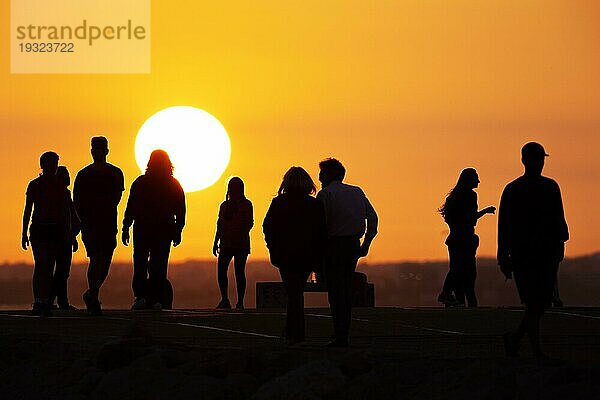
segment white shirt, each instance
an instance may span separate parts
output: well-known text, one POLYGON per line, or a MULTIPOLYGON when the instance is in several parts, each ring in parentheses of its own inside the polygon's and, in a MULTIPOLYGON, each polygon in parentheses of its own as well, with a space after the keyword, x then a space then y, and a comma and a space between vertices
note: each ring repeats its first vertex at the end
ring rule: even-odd
POLYGON ((328 237, 353 236, 362 237, 366 231, 365 240, 372 240, 377 233, 378 219, 377 214, 362 189, 356 186, 348 185, 338 181, 334 181, 317 193, 317 198, 323 202, 325 209, 328 237))

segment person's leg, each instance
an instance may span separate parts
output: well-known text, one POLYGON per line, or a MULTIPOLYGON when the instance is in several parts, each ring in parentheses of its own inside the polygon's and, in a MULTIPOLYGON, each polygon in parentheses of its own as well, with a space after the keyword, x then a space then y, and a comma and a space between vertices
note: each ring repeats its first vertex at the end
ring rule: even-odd
POLYGON ((324 273, 327 284, 328 300, 330 307, 334 331, 334 335, 336 339, 341 336, 341 314, 343 307, 344 296, 343 295, 343 289, 344 283, 342 282, 341 267, 339 257, 339 247, 336 242, 330 240, 328 246, 327 253, 325 259, 324 273))
POLYGON ((454 291, 457 305, 465 305, 465 292, 467 288, 466 284, 468 280, 467 275, 467 270, 470 261, 465 247, 462 243, 459 245, 455 245, 453 251, 453 267, 455 275, 454 282, 454 291))
POLYGON ((53 293, 56 297, 59 308, 69 308, 68 291, 68 280, 70 273, 72 258, 72 247, 71 243, 63 243, 58 249, 56 261, 56 267, 53 282, 53 293))
POLYGON ((105 250, 90 256, 90 262, 87 276, 88 278, 89 292, 92 298, 97 300, 99 297, 99 290, 107 277, 112 259, 113 251, 105 250))
POLYGON ((540 324, 541 318, 544 312, 544 308, 543 307, 534 307, 530 312, 531 316, 530 315, 529 323, 527 329, 527 335, 528 335, 532 351, 533 357, 541 357, 544 355, 541 349, 540 334, 540 324))
POLYGON ((476 296, 475 285, 477 272, 475 267, 471 266, 469 268, 465 269, 464 274, 465 282, 464 280, 465 295, 467 302, 468 307, 478 307, 478 301, 476 296))
POLYGON ((438 297, 438 301, 448 306, 456 305, 456 299, 453 293, 456 291, 457 283, 459 278, 457 275, 457 266, 458 258, 455 246, 448 245, 449 263, 449 268, 445 278, 442 290, 438 297))
POLYGON ((167 276, 168 260, 170 252, 171 240, 158 240, 151 245, 148 273, 149 271, 149 280, 148 280, 150 291, 150 304, 153 305, 157 303, 161 303, 162 298, 162 294, 164 290, 167 276))
POLYGON ((289 343, 297 343, 305 340, 304 302, 304 286, 310 274, 310 272, 291 267, 289 268, 280 268, 280 273, 286 289, 287 298, 286 325, 285 333, 289 343))
POLYGON ((477 247, 473 246, 472 248, 467 251, 465 255, 464 268, 464 292, 466 297, 467 303, 469 307, 478 307, 478 301, 476 296, 475 285, 477 273, 476 266, 476 251, 477 247))
POLYGON ((352 297, 352 280, 354 271, 356 267, 357 257, 359 246, 359 240, 344 238, 337 238, 330 241, 326 261, 326 265, 325 269, 328 291, 328 296, 334 325, 334 329, 336 340, 339 344, 347 344, 351 319, 352 297))
POLYGON ((34 299, 36 303, 46 303, 47 305, 51 290, 53 278, 53 273, 56 257, 56 249, 52 242, 48 241, 38 240, 32 242, 32 250, 34 258, 34 271, 32 281, 34 299))
POLYGON ((237 298, 237 307, 243 308, 246 288, 246 280, 245 271, 246 263, 248 255, 246 252, 237 252, 234 257, 234 267, 236 280, 237 298))
POLYGON ((286 313, 286 319, 284 329, 284 337, 287 341, 291 340, 293 336, 292 332, 293 332, 292 328, 293 324, 292 320, 293 316, 289 314, 292 309, 291 304, 293 296, 292 280, 290 270, 288 266, 281 265, 278 269, 283 283, 286 291, 287 302, 286 313))
POLYGON ((228 282, 227 271, 230 263, 233 257, 232 253, 225 251, 220 251, 217 262, 217 271, 218 283, 220 291, 221 297, 221 302, 228 301, 228 282))
POLYGON ((350 330, 352 315, 353 293, 353 288, 354 274, 356 269, 360 244, 359 240, 348 240, 344 242, 344 264, 343 271, 345 283, 344 286, 345 297, 344 306, 344 312, 342 322, 342 332, 344 337, 348 340, 350 330))
POLYGON ((133 243, 133 270, 132 287, 134 295, 137 301, 142 299, 146 299, 147 295, 149 258, 150 252, 148 242, 142 238, 135 237, 133 243))

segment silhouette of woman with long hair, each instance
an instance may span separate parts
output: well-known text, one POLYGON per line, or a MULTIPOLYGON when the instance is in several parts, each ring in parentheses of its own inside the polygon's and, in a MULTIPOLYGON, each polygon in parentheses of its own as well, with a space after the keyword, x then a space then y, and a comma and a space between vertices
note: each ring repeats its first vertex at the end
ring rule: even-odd
POLYGON ((80 221, 76 211, 71 197, 71 193, 68 188, 70 184, 70 177, 68 169, 64 166, 59 166, 56 173, 57 183, 64 190, 67 203, 65 211, 66 214, 65 219, 67 222, 64 240, 59 245, 56 260, 56 267, 54 272, 52 288, 49 300, 50 307, 54 308, 54 301, 57 300, 58 309, 65 310, 77 310, 74 306, 70 305, 68 298, 68 281, 72 259, 72 254, 78 250, 78 246, 77 236, 80 231, 80 221))
POLYGON ((228 181, 226 199, 220 206, 218 215, 217 226, 213 247, 213 255, 218 256, 217 267, 218 283, 221 296, 221 300, 217 306, 218 309, 231 309, 231 304, 228 297, 228 280, 227 273, 230 262, 234 259, 234 264, 237 294, 237 300, 236 309, 243 310, 246 285, 245 269, 247 258, 250 252, 250 238, 249 233, 254 224, 252 203, 246 197, 244 191, 244 183, 240 177, 233 177, 228 181))
POLYGON ((263 229, 272 264, 279 269, 287 294, 287 313, 285 331, 285 339, 289 345, 305 341, 304 302, 304 286, 312 271, 319 271, 322 265, 325 245, 327 236, 324 205, 314 197, 316 190, 315 184, 308 173, 302 167, 292 167, 285 174, 277 195, 272 201, 263 223, 263 229))
POLYGON ((65 240, 67 221, 65 210, 69 208, 70 196, 67 198, 68 191, 64 191, 64 186, 58 184, 56 175, 59 157, 55 152, 45 152, 40 158, 40 165, 42 172, 39 177, 31 181, 28 185, 26 193, 26 202, 23 216, 21 245, 25 251, 31 243, 34 260, 34 271, 32 281, 34 300, 32 315, 47 316, 51 315, 49 300, 52 285, 53 273, 57 257, 59 246, 65 240))
POLYGON ((450 229, 450 233, 445 242, 448 247, 449 257, 449 271, 446 277, 442 291, 437 300, 447 306, 465 305, 465 296, 469 307, 477 307, 477 300, 475 292, 476 266, 476 253, 479 243, 479 239, 475 232, 475 226, 479 218, 486 214, 494 214, 496 209, 493 205, 478 212, 477 195, 474 190, 479 186, 480 181, 475 168, 465 168, 460 174, 457 184, 449 193, 439 211, 450 229))
POLYGON ((150 156, 145 174, 138 177, 132 184, 123 222, 122 235, 122 243, 127 246, 130 240, 129 229, 133 223, 133 255, 134 271, 132 283, 135 299, 132 306, 133 310, 148 308, 159 310, 170 303, 172 299, 165 299, 164 293, 168 285, 167 276, 168 262, 171 245, 178 246, 181 242, 181 236, 185 221, 186 208, 184 192, 179 182, 173 176, 173 166, 168 154, 163 150, 154 150, 150 156))

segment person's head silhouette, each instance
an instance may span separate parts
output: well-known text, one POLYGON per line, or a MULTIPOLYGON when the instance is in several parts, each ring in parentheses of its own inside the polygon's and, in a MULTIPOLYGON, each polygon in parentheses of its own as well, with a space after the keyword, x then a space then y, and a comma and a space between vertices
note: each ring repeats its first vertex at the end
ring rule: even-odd
POLYGON ((521 152, 521 159, 523 164, 525 168, 525 173, 528 175, 541 175, 544 165, 545 157, 549 156, 545 151, 542 145, 536 142, 529 142, 522 147, 521 152))
POLYGON ((319 163, 320 171, 319 176, 319 180, 322 184, 323 188, 324 187, 328 186, 331 182, 336 181, 342 182, 345 176, 345 169, 341 162, 336 159, 332 158, 327 158, 319 163))
POLYGON ((106 137, 100 136, 96 136, 91 139, 91 154, 93 158, 94 162, 99 163, 106 162, 106 159, 109 152, 108 145, 108 141, 106 137))
POLYGON ((42 170, 42 175, 56 175, 57 170, 58 166, 59 157, 57 153, 50 151, 42 154, 40 158, 40 166, 42 170))
POLYGON ((456 186, 457 188, 466 189, 474 189, 478 187, 480 182, 477 172, 474 168, 466 168, 461 171, 456 186))
POLYGON ((291 167, 284 176, 280 187, 278 191, 279 195, 285 194, 302 195, 310 195, 316 192, 315 184, 309 174, 301 167, 291 167))
POLYGON ((65 185, 63 186, 67 187, 70 185, 70 175, 68 169, 64 166, 59 166, 57 169, 56 175, 60 184, 65 185))
POLYGON ((228 182, 226 198, 228 200, 240 200, 245 198, 244 189, 244 183, 240 177, 235 176, 230 178, 228 182))
POLYGON ((147 164, 146 173, 147 175, 160 176, 172 176, 174 167, 167 152, 163 150, 158 149, 153 151, 150 156, 149 160, 147 164))

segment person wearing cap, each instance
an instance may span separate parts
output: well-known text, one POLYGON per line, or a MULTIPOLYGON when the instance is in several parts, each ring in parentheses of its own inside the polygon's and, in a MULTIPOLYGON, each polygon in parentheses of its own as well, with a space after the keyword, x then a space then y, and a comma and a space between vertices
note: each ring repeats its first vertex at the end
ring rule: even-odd
POLYGON ((82 295, 88 311, 93 315, 102 315, 99 297, 99 291, 108 274, 113 254, 117 244, 117 206, 121 199, 124 188, 124 177, 122 171, 116 166, 109 164, 106 160, 109 152, 107 138, 100 136, 91 138, 91 152, 93 163, 79 171, 74 182, 73 193, 75 207, 81 221, 81 229, 82 239, 88 256, 90 260, 87 276, 89 289, 82 295))
POLYGON ((521 301, 525 306, 525 312, 522 320, 516 331, 504 334, 504 343, 507 356, 517 357, 521 339, 527 334, 529 338, 534 356, 539 359, 545 358, 540 346, 539 333, 540 320, 544 312, 551 305, 559 264, 564 258, 564 243, 569 239, 569 235, 559 185, 552 179, 542 176, 542 172, 547 154, 540 143, 531 142, 524 145, 521 152, 525 173, 507 185, 502 194, 499 211, 497 260, 501 270, 507 279, 514 278, 521 301))

